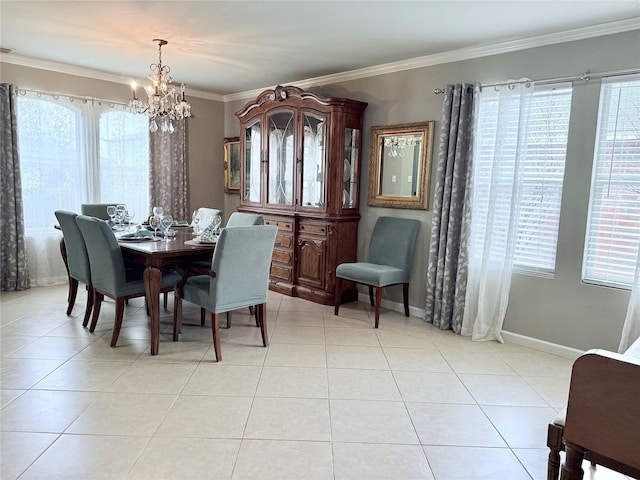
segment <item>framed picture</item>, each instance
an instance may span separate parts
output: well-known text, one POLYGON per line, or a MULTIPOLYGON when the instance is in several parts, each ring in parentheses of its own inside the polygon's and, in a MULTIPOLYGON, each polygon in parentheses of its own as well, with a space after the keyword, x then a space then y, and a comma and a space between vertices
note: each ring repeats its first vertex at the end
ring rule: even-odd
POLYGON ((383 207, 415 209, 428 209, 429 203, 429 191, 434 125, 434 120, 420 123, 372 127, 370 142, 371 146, 369 172, 368 204, 372 206, 383 207))
POLYGON ((240 145, 239 141, 239 137, 224 138, 224 164, 225 186, 225 193, 239 194, 240 184, 240 168, 239 149, 240 145))

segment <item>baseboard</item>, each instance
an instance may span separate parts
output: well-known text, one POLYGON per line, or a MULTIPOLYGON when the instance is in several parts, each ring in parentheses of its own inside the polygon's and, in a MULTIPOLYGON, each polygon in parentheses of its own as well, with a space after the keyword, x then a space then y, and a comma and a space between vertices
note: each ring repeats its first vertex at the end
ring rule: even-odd
MULTIPOLYGON (((502 330, 501 334, 505 342, 512 343, 555 355, 574 360, 585 352, 577 349, 522 335, 502 330)), ((404 304, 392 301, 387 299, 382 299, 382 307, 400 313, 404 313, 404 304)), ((423 319, 425 314, 424 310, 417 307, 409 306, 410 315, 423 319)), ((358 296, 358 300, 369 304, 370 302, 368 293, 359 292, 358 296)))

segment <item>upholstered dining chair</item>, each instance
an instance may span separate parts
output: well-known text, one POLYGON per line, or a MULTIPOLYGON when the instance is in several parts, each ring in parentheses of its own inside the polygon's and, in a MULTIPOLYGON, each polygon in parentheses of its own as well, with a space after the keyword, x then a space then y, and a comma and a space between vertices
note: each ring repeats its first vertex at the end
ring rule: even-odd
POLYGON ((109 220, 110 218, 107 212, 107 207, 111 205, 118 205, 115 203, 101 203, 97 204, 81 204, 81 214, 87 216, 98 218, 104 220, 109 220))
POLYGON ((371 236, 367 262, 343 263, 336 268, 336 278, 334 304, 334 314, 338 316, 342 290, 342 284, 344 280, 368 285, 371 305, 375 310, 375 329, 379 326, 380 305, 382 298, 382 289, 388 286, 401 284, 403 288, 404 315, 409 317, 409 307, 408 298, 410 277, 417 235, 420 227, 420 222, 416 220, 390 217, 379 217, 375 225, 371 236))
POLYGON ((199 221, 200 228, 203 229, 207 227, 215 216, 220 216, 222 219, 222 211, 218 209, 209 208, 205 207, 201 207, 197 209, 199 213, 200 220, 199 221))
POLYGON ((222 360, 220 343, 219 320, 220 314, 244 307, 255 306, 257 323, 261 330, 263 346, 268 346, 268 340, 266 306, 271 260, 277 230, 277 226, 240 226, 223 229, 217 242, 209 270, 199 270, 200 275, 190 276, 187 271, 175 288, 173 340, 177 342, 182 325, 182 301, 185 300, 201 307, 211 313, 211 320, 213 343, 217 362, 222 360))
MULTIPOLYGON (((106 221, 94 217, 79 215, 76 220, 85 242, 88 254, 95 297, 90 332, 95 330, 104 296, 112 298, 116 304, 114 325, 110 347, 116 346, 123 319, 125 300, 132 298, 145 296, 145 291, 142 270, 126 270, 121 250, 113 233, 106 221)), ((160 292, 171 292, 181 276, 174 272, 163 272, 161 282, 160 292)))
POLYGON ((66 251, 69 286, 67 315, 70 315, 75 303, 79 282, 85 284, 87 289, 87 299, 83 323, 83 327, 87 326, 93 307, 94 297, 89 260, 83 236, 77 224, 76 220, 77 214, 73 212, 60 210, 54 212, 62 232, 66 251))

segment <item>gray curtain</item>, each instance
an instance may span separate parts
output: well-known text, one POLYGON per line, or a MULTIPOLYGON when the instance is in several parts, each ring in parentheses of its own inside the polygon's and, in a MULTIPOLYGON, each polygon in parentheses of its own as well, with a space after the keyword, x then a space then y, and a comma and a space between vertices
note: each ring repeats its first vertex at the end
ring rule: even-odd
POLYGON ((16 114, 17 102, 17 88, 13 85, 2 83, 0 87, 0 149, 1 153, 0 164, 0 272, 1 279, 0 290, 5 291, 23 290, 30 288, 30 279, 24 239, 24 223, 20 169, 18 151, 17 124, 16 114))
POLYGON ((191 220, 188 216, 187 162, 187 120, 174 121, 175 132, 171 133, 158 131, 150 133, 150 196, 151 206, 162 206, 166 214, 173 216, 177 220, 191 220))
POLYGON ((475 90, 472 84, 447 85, 444 99, 435 191, 427 277, 425 320, 444 330, 451 329, 460 334, 462 324, 467 282, 467 258, 468 229, 470 224, 471 174, 473 139, 473 121, 475 90))

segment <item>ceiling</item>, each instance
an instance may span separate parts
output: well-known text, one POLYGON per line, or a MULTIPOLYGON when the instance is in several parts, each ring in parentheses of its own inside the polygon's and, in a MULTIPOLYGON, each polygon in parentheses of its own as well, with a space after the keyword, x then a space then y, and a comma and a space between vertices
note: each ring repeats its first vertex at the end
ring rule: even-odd
POLYGON ((174 81, 186 83, 188 89, 223 96, 321 77, 425 57, 434 58, 449 52, 491 50, 491 46, 510 45, 515 49, 535 37, 549 43, 640 28, 640 0, 554 0, 460 1, 456 0, 410 1, 49 1, 1 0, 0 5, 0 47, 13 50, 10 54, 1 54, 4 61, 71 72, 75 69, 87 75, 128 83, 132 80, 143 81, 149 72, 148 65, 157 61, 157 46, 151 40, 159 37, 170 42, 162 50, 163 62, 171 67, 174 81))

